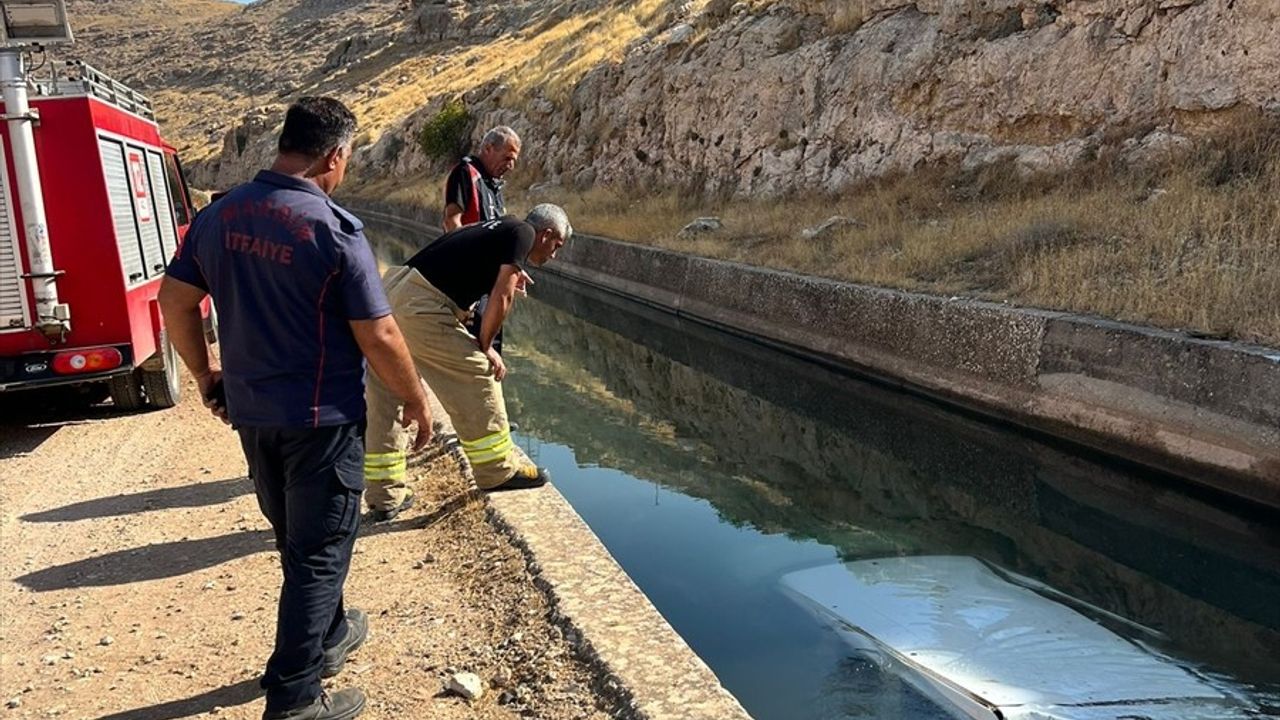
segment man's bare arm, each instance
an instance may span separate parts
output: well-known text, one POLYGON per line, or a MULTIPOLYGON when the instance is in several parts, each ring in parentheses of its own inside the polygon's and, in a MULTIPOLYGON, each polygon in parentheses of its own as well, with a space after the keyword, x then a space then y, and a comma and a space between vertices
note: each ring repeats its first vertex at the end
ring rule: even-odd
POLYGON ((480 332, 477 341, 481 350, 489 360, 492 373, 498 382, 504 381, 507 370, 501 356, 491 345, 500 330, 514 303, 515 297, 522 286, 522 278, 528 277, 516 265, 503 265, 494 286, 490 292, 488 301, 481 322, 480 332))
POLYGON ((523 270, 517 266, 508 264, 501 267, 497 280, 489 294, 489 298, 482 317, 479 337, 480 349, 486 353, 491 347, 494 339, 500 331, 514 303, 523 270))

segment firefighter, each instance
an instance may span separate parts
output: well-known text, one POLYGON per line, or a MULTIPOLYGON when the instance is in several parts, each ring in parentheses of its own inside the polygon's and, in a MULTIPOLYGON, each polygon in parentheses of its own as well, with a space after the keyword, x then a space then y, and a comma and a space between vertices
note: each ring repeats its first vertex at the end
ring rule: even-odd
POLYGON ((332 98, 302 98, 287 110, 274 166, 233 190, 198 217, 170 266, 158 295, 170 338, 215 414, 233 424, 240 437, 260 507, 274 530, 283 576, 274 649, 260 683, 267 693, 263 720, 350 720, 364 711, 365 697, 356 687, 325 694, 320 679, 336 675, 367 637, 368 615, 345 608, 343 591, 358 529, 362 471, 365 360, 406 403, 405 418, 419 426, 415 447, 424 447, 431 434, 430 409, 406 344, 394 320, 360 221, 329 199, 344 177, 356 125, 354 114, 332 98), (205 345, 199 305, 210 294, 222 319, 221 370, 205 345))
MULTIPOLYGON (((406 338, 416 366, 453 421, 463 453, 470 462, 477 487, 487 491, 538 487, 547 481, 547 472, 535 466, 512 441, 501 384, 508 371, 492 344, 516 298, 531 281, 525 268, 543 266, 571 238, 572 230, 564 211, 553 204, 540 204, 522 221, 512 216, 462 228, 443 235, 407 261, 404 266, 391 267, 383 278, 394 315, 406 338), (491 296, 477 337, 466 328, 467 308, 486 292, 491 296)), ((412 503, 412 491, 405 485, 406 457, 398 428, 399 400, 373 376, 369 383, 365 465, 366 499, 373 522, 390 520, 412 503)))

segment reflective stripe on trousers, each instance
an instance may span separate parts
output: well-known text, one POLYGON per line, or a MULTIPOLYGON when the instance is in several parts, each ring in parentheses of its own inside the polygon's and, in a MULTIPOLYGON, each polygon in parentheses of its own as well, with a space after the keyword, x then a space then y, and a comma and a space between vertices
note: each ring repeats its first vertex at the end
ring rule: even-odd
POLYGON ((504 460, 515 447, 508 428, 473 441, 461 440, 461 445, 464 453, 473 467, 484 465, 504 460))
POLYGON ((407 460, 405 452, 389 452, 385 453, 366 453, 364 465, 364 479, 368 482, 400 482, 405 479, 407 467, 407 460))

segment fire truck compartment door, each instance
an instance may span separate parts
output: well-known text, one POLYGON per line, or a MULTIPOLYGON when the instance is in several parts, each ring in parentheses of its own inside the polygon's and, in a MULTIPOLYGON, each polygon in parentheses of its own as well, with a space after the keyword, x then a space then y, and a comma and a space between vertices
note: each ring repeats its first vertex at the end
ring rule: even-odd
POLYGON ((23 267, 21 251, 12 208, 12 198, 4 148, 0 145, 0 332, 12 328, 26 328, 27 322, 26 291, 21 277, 23 267))
POLYGON ((144 281, 146 277, 139 231, 135 216, 135 208, 130 187, 123 143, 107 138, 99 138, 99 142, 118 249, 125 276, 126 285, 131 286, 144 281))
POLYGON ((99 143, 111 207, 116 238, 127 286, 132 286, 163 274, 168 259, 176 247, 176 236, 167 188, 164 183, 162 159, 159 154, 135 145, 100 136, 99 143))
POLYGON ((171 193, 168 187, 164 170, 163 158, 159 153, 148 150, 147 155, 147 164, 154 202, 156 207, 156 220, 161 242, 162 261, 172 257, 177 248, 177 234, 171 201, 171 193))
POLYGON ((147 279, 162 274, 167 258, 163 247, 160 226, 162 219, 156 209, 156 195, 151 186, 150 174, 147 166, 146 151, 138 146, 126 145, 125 153, 128 169, 130 191, 140 236, 142 241, 143 264, 147 279))

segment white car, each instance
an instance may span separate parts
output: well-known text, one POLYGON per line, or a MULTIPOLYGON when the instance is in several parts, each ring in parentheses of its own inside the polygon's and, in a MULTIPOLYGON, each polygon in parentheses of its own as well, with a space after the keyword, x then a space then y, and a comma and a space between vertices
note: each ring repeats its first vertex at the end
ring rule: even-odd
POLYGON ((898 674, 927 697, 958 717, 988 720, 1222 720, 1255 717, 1238 693, 1137 641, 1127 639, 1058 600, 1065 597, 1032 580, 997 570, 976 558, 955 556, 920 556, 863 560, 794 572, 782 577, 783 586, 793 598, 836 628, 847 642, 886 670, 898 674))

